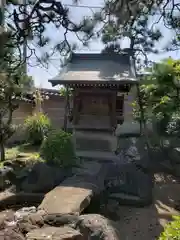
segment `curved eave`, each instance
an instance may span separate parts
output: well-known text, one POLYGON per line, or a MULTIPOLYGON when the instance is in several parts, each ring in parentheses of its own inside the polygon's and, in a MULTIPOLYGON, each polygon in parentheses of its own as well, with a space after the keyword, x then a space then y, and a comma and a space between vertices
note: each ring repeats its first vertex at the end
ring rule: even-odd
POLYGON ((53 87, 59 85, 71 86, 70 85, 76 86, 74 85, 83 86, 114 86, 118 86, 122 85, 127 84, 133 85, 138 83, 137 79, 131 78, 127 78, 129 79, 122 79, 118 81, 119 80, 105 81, 94 81, 96 80, 89 81, 83 80, 85 81, 72 80, 74 81, 66 80, 61 80, 57 79, 49 80, 53 87))

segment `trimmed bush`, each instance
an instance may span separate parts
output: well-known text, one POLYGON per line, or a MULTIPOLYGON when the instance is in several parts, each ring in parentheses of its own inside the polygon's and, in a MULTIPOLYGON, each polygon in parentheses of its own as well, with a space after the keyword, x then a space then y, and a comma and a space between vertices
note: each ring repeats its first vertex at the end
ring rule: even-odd
POLYGON ((27 135, 27 138, 28 142, 34 145, 40 145, 42 142, 45 136, 47 136, 47 134, 51 128, 51 124, 49 118, 44 114, 40 112, 35 114, 31 116, 30 116, 26 119, 24 124, 27 135))
POLYGON ((180 240, 180 216, 174 216, 173 218, 174 220, 166 225, 164 231, 161 235, 159 239, 160 240, 171 240, 169 239, 176 240, 180 240))
POLYGON ((72 135, 69 133, 65 132, 62 130, 54 130, 49 133, 47 138, 45 138, 41 146, 40 153, 41 151, 41 156, 44 158, 47 163, 52 164, 58 165, 64 167, 70 167, 76 165, 76 158, 74 149, 72 141, 72 135))

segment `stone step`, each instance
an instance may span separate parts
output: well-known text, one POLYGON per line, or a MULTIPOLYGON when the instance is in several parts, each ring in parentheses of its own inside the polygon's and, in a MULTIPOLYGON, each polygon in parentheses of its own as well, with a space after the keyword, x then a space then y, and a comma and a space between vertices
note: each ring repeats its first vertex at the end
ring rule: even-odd
POLYGON ((119 159, 119 157, 112 152, 96 151, 76 151, 76 155, 81 158, 87 159, 91 159, 99 161, 118 161, 119 159))
POLYGON ((111 147, 109 141, 105 140, 97 139, 93 138, 95 139, 88 139, 84 137, 80 138, 76 138, 76 144, 75 146, 76 150, 91 151, 89 150, 99 151, 103 151, 107 152, 111 151, 111 147))
POLYGON ((73 138, 75 149, 78 151, 101 151, 110 152, 116 150, 117 146, 117 138, 110 133, 98 132, 79 131, 75 130, 73 134, 73 138))

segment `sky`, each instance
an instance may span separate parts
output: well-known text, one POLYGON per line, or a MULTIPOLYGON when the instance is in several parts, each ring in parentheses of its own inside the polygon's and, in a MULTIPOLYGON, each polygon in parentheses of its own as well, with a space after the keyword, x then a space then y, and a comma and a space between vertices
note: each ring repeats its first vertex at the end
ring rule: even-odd
MULTIPOLYGON (((37 87, 52 88, 52 87, 48 80, 58 75, 60 68, 60 56, 54 55, 49 62, 48 66, 37 66, 36 58, 33 56, 29 59, 28 66, 28 75, 32 76, 34 80, 37 87)), ((78 52, 82 52, 87 53, 94 52, 98 53, 103 49, 103 45, 100 40, 94 40, 96 41, 91 40, 88 47, 83 47, 81 43, 77 39, 75 35, 70 33, 68 34, 68 38, 71 43, 78 43, 78 52)), ((71 19, 78 23, 82 18, 84 16, 91 15, 93 11, 98 11, 98 8, 90 8, 70 7, 70 15, 71 19)), ((46 31, 47 36, 51 38, 52 43, 58 43, 63 37, 63 33, 62 29, 56 30, 52 25, 47 28, 47 33, 46 31)), ((162 59, 170 56, 176 59, 180 58, 180 51, 170 52, 163 54, 159 54, 157 55, 151 54, 148 56, 150 60, 154 61, 158 61, 162 59)), ((102 6, 104 1, 100 0, 80 0, 79 5, 93 6, 97 7, 102 6)), ((165 45, 169 38, 172 36, 170 32, 162 26, 160 26, 164 36, 164 40, 159 43, 161 46, 165 45)), ((49 51, 48 47, 44 48, 45 49, 36 48, 36 55, 41 56, 45 51, 49 51)), ((62 0, 61 2, 65 4, 72 4, 72 0, 62 0)), ((126 39, 123 43, 123 47, 128 47, 128 42, 126 39)))

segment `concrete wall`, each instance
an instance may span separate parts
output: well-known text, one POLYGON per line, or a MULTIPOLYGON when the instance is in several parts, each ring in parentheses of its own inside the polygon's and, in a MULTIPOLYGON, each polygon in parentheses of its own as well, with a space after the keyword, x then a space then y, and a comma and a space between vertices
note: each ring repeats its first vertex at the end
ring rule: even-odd
MULTIPOLYGON (((41 107, 43 112, 48 116, 54 128, 61 128, 63 127, 64 115, 64 111, 65 101, 63 97, 57 96, 51 96, 48 100, 44 100, 41 107)), ((7 141, 10 143, 17 141, 22 141, 26 139, 25 132, 23 129, 23 125, 26 118, 39 110, 39 108, 34 108, 32 103, 22 102, 23 101, 19 102, 19 107, 13 114, 13 124, 17 125, 17 128, 18 126, 16 133, 7 141)))
POLYGON ((33 111, 33 107, 32 103, 22 102, 18 102, 19 104, 19 108, 13 112, 13 119, 12 123, 18 126, 17 130, 13 136, 7 141, 10 143, 16 141, 23 141, 25 138, 25 133, 22 126, 26 118, 31 115, 33 111))
POLYGON ((19 104, 19 108, 13 112, 13 124, 23 124, 25 119, 30 115, 32 114, 33 109, 33 105, 31 103, 21 102, 19 104))
MULTIPOLYGON (((61 128, 63 127, 64 119, 65 101, 64 97, 56 96, 51 95, 53 96, 49 96, 49 99, 45 99, 42 103, 42 109, 45 114, 49 117, 54 128, 61 128)), ((125 95, 124 110, 124 121, 123 125, 119 125, 117 129, 118 134, 126 132, 139 132, 139 124, 135 123, 134 124, 132 109, 132 103, 135 99, 136 93, 135 89, 131 89, 130 93, 127 95, 125 95)), ((19 103, 19 107, 13 114, 13 123, 18 125, 23 124, 25 119, 35 111, 32 104, 30 103, 25 102, 21 102, 19 103)), ((20 127, 20 131, 19 129, 10 140, 12 141, 17 140, 21 140, 25 139, 24 133, 22 127, 20 127)))
POLYGON ((48 100, 44 100, 42 104, 42 109, 44 113, 48 116, 54 128, 59 128, 63 127, 64 119, 65 105, 65 101, 64 97, 56 96, 51 96, 48 100))

